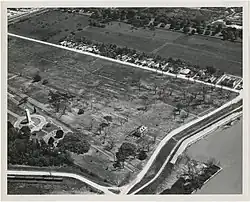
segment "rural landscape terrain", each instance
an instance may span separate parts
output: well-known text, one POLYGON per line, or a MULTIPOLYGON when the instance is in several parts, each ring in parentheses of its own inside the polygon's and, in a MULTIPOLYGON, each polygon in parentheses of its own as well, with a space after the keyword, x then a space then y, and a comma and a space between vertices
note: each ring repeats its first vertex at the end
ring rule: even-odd
MULTIPOLYGON (((7 104, 8 120, 7 126, 8 144, 8 194, 108 194, 113 195, 136 194, 196 194, 223 172, 230 173, 226 168, 228 164, 223 161, 224 156, 215 152, 208 156, 197 157, 197 153, 202 153, 202 148, 196 146, 206 138, 213 137, 226 129, 226 134, 233 130, 241 140, 242 132, 233 128, 241 123, 243 90, 242 67, 242 7, 174 8, 8 8, 8 100, 7 104)), ((242 178, 239 174, 235 181, 237 189, 229 192, 241 192, 242 178)), ((236 172, 241 172, 242 161, 236 161, 238 165, 232 168, 236 172)), ((220 135, 218 144, 224 148, 224 136, 220 135)), ((239 152, 231 158, 242 158, 239 152)), ((236 148, 241 148, 241 141, 236 148)))

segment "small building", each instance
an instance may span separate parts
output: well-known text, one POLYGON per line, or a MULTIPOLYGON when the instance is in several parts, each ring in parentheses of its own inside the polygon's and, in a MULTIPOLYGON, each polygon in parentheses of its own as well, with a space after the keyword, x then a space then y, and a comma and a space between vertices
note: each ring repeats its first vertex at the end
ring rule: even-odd
POLYGON ((191 73, 191 70, 187 68, 183 69, 181 69, 179 73, 185 75, 187 75, 191 73))
POLYGON ((140 137, 144 134, 143 133, 147 131, 147 127, 146 127, 142 125, 140 126, 136 129, 133 131, 131 135, 136 137, 140 137))

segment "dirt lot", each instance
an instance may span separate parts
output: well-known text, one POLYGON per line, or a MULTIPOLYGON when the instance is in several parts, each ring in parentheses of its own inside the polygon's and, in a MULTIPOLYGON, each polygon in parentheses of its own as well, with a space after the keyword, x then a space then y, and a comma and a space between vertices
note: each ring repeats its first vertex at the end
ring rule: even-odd
POLYGON ((72 32, 74 32, 76 37, 85 37, 89 39, 105 43, 113 43, 121 46, 125 46, 146 52, 154 52, 166 58, 170 57, 179 58, 188 61, 192 64, 196 65, 197 64, 205 68, 208 65, 212 65, 225 72, 241 76, 242 74, 242 45, 238 43, 234 43, 213 38, 198 36, 187 36, 181 33, 162 30, 151 31, 144 29, 131 30, 131 26, 123 23, 112 22, 104 28, 88 27, 88 17, 82 15, 70 13, 66 13, 59 11, 51 11, 41 15, 33 17, 28 20, 9 26, 9 32, 55 43, 57 43, 61 40, 66 37, 72 32), (79 23, 82 25, 77 25, 79 23))
MULTIPOLYGON (((215 108, 208 100, 215 100, 219 106, 232 98, 237 94, 217 90, 207 89, 205 100, 202 104, 198 105, 194 103, 184 110, 191 111, 186 118, 181 118, 181 114, 173 117, 172 112, 177 102, 186 103, 186 96, 193 92, 201 92, 202 85, 178 79, 152 73, 140 69, 127 66, 64 50, 43 45, 11 37, 9 41, 8 68, 9 73, 17 74, 21 73, 21 75, 10 80, 8 84, 13 87, 35 99, 41 103, 46 104, 48 110, 55 116, 63 122, 80 131, 84 137, 88 138, 94 149, 91 149, 87 155, 71 155, 75 158, 75 163, 94 173, 98 173, 103 179, 114 184, 119 184, 129 176, 136 174, 142 167, 146 161, 141 161, 137 159, 130 159, 123 170, 114 170, 112 165, 114 161, 114 155, 118 148, 125 140, 134 143, 138 147, 151 141, 148 154, 149 157, 160 140, 171 130, 193 119, 200 113, 215 108), (71 99, 64 103, 66 107, 65 113, 55 111, 55 108, 49 105, 47 101, 49 90, 58 90, 75 96, 71 99), (148 133, 142 138, 138 138, 126 137, 130 132, 140 125, 144 125, 148 127, 148 133), (48 84, 32 83, 30 77, 38 72, 43 79, 48 79, 48 84), (104 130, 98 132, 99 125, 105 121, 104 117, 108 115, 112 117, 111 125, 104 130), (165 96, 161 97, 159 94, 159 87, 155 94, 154 86, 156 84, 165 88, 165 96), (105 150, 106 146, 112 140, 115 146, 109 151, 105 150), (78 115, 77 113, 79 109, 84 109, 84 114, 78 115), (140 87, 133 82, 139 78, 140 80, 140 87), (156 136, 156 141, 152 143, 154 136, 156 136), (138 109, 146 107, 148 109, 142 110, 138 109), (20 87, 30 84, 25 88, 20 87)), ((201 99, 201 95, 197 95, 197 99, 201 99)))
POLYGON ((41 194, 39 195, 48 194, 86 194, 90 195, 94 194, 98 194, 98 192, 97 192, 89 186, 77 180, 69 178, 63 178, 63 182, 47 182, 43 183, 27 182, 11 181, 7 183, 8 188, 7 193, 13 195, 17 195, 15 194, 22 195, 32 195, 41 194))

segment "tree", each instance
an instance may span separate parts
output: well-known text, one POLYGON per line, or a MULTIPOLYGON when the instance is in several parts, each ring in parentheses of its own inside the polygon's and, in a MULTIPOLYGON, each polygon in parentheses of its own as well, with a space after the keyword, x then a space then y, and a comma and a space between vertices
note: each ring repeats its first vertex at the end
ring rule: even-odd
POLYGON ((126 159, 126 157, 124 153, 122 152, 118 152, 120 151, 116 152, 116 161, 114 165, 114 167, 120 167, 120 166, 124 167, 124 162, 126 159))
POLYGON ((175 109, 180 112, 180 111, 183 107, 184 106, 180 103, 177 103, 176 108, 175 109))
POLYGON ((8 130, 14 128, 13 124, 9 121, 7 121, 7 126, 8 130))
POLYGON ((210 166, 209 167, 214 165, 219 166, 220 164, 221 163, 214 158, 212 157, 208 159, 206 163, 208 165, 206 166, 210 166))
POLYGON ((154 88, 153 86, 154 92, 155 96, 156 95, 158 87, 157 83, 155 81, 154 84, 154 88))
POLYGON ((59 138, 58 139, 63 137, 64 132, 62 131, 64 130, 59 129, 61 130, 57 130, 56 133, 56 134, 55 138, 59 138))
POLYGON ((141 150, 138 155, 138 159, 142 161, 143 159, 144 161, 147 157, 147 155, 145 151, 141 150))
POLYGON ((17 153, 21 154, 25 153, 26 149, 26 140, 22 139, 16 139, 14 142, 14 149, 16 149, 17 153))
POLYGON ((42 85, 44 85, 48 84, 48 80, 44 79, 42 83, 42 85))
POLYGON ((134 10, 132 9, 128 9, 126 17, 128 19, 134 18, 135 14, 134 10))
POLYGON ((208 30, 206 30, 204 34, 206 35, 210 35, 210 31, 208 30))
POLYGON ((55 141, 53 137, 50 137, 48 141, 48 145, 53 146, 54 146, 54 141, 55 141))
POLYGON ((41 81, 42 78, 41 77, 39 74, 36 74, 33 78, 33 82, 37 82, 41 81))
POLYGON ((88 141, 84 139, 80 139, 79 136, 82 134, 73 133, 67 133, 63 139, 61 140, 57 146, 60 148, 73 152, 79 154, 87 153, 89 151, 90 147, 90 145, 88 141))
POLYGON ((186 113, 183 109, 180 114, 180 118, 182 119, 182 122, 184 122, 184 120, 188 117, 187 112, 186 113))
POLYGON ((183 31, 186 35, 190 30, 190 28, 186 26, 186 27, 183 28, 183 31))
POLYGON ((108 140, 106 145, 104 147, 105 150, 109 151, 113 149, 114 145, 114 140, 110 139, 112 140, 108 140))
POLYGON ((79 109, 78 111, 78 115, 84 114, 84 109, 79 109))
POLYGON ((123 157, 124 156, 126 158, 130 156, 135 156, 136 154, 136 146, 134 144, 127 142, 126 142, 122 144, 118 151, 118 153, 121 153, 123 157))
POLYGON ((30 135, 31 135, 31 131, 29 127, 27 126, 23 126, 20 130, 21 134, 21 138, 24 139, 29 139, 30 135))
POLYGON ((105 116, 103 117, 106 121, 111 122, 112 122, 112 116, 105 116))
POLYGON ((213 75, 212 74, 216 73, 216 69, 212 66, 206 66, 206 70, 209 74, 213 75))

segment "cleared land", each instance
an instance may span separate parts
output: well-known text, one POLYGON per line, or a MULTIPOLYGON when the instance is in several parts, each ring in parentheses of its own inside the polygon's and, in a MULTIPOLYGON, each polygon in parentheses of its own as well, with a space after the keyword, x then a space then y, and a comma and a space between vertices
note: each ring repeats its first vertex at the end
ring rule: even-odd
POLYGON ((131 158, 125 165, 125 169, 119 170, 113 168, 114 154, 123 142, 127 141, 133 143, 138 147, 150 143, 148 155, 149 157, 160 140, 171 130, 194 118, 200 113, 206 110, 213 110, 216 106, 221 105, 236 95, 235 93, 223 91, 225 90, 207 88, 205 100, 201 101, 203 96, 201 90, 203 85, 161 75, 135 68, 103 60, 77 53, 47 46, 11 37, 9 37, 8 69, 9 73, 18 74, 22 74, 8 81, 8 86, 26 94, 45 105, 45 110, 57 117, 59 120, 82 133, 82 137, 88 139, 92 146, 89 152, 84 155, 80 155, 72 154, 75 164, 94 173, 97 173, 105 181, 118 185, 123 184, 139 171, 146 162, 131 158), (64 114, 55 111, 55 108, 48 104, 48 95, 50 90, 58 90, 75 96, 64 103, 66 109, 64 114), (173 118, 172 113, 176 103, 180 102, 186 106, 187 96, 194 92, 201 92, 185 110, 190 111, 189 116, 183 119, 180 114, 173 118), (139 125, 143 125, 147 126, 149 130, 143 138, 135 138, 126 136, 139 125), (108 115, 112 117, 112 122, 105 132, 98 133, 99 124, 105 121, 103 117, 108 115), (48 84, 32 83, 31 77, 38 72, 42 78, 48 80, 48 84), (155 91, 154 85, 161 86, 165 89, 165 96, 159 96, 159 88, 155 91), (110 150, 105 149, 107 145, 112 140, 115 146, 110 150), (84 114, 78 115, 77 113, 79 109, 84 109, 84 114), (133 81, 140 79, 141 83, 140 87, 133 81), (147 106, 145 111, 137 109, 147 106), (156 141, 152 143, 152 140, 156 134, 156 141))
POLYGON ((183 59, 195 65, 199 64, 202 68, 211 64, 222 71, 241 76, 242 74, 242 45, 239 43, 233 43, 228 41, 224 41, 212 38, 199 36, 187 36, 181 33, 161 30, 150 31, 142 28, 131 30, 131 26, 123 23, 112 22, 104 28, 90 27, 88 25, 88 17, 78 14, 66 13, 59 11, 50 11, 48 12, 31 18, 22 22, 9 26, 9 32, 42 40, 54 43, 57 43, 73 32, 76 38, 85 37, 88 39, 104 43, 113 43, 120 46, 125 46, 149 53, 155 50, 156 53, 166 58, 171 57, 183 59))
POLYGON ((242 120, 233 126, 222 131, 218 131, 202 140, 191 146, 187 150, 187 154, 193 158, 198 160, 203 159, 215 158, 216 160, 220 162, 220 165, 223 169, 219 174, 205 185, 202 189, 197 191, 197 194, 242 194, 242 120))

